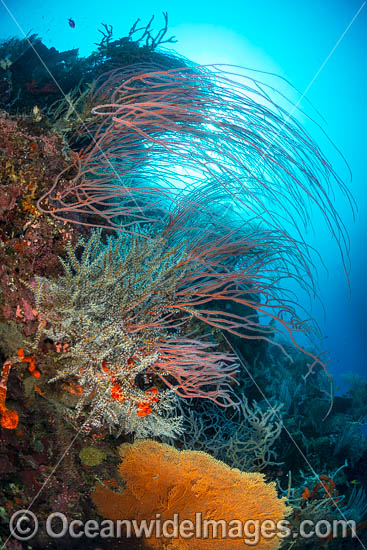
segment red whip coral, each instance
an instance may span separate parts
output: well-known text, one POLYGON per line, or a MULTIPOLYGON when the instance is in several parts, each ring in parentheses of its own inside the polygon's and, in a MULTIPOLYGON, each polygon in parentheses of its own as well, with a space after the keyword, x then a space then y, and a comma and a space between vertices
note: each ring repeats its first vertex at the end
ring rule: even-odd
MULTIPOLYGON (((122 493, 116 493, 98 483, 93 495, 93 499, 101 515, 112 520, 122 519, 153 520, 160 514, 162 522, 172 518, 178 513, 180 521, 187 520, 195 521, 197 513, 201 513, 202 523, 206 520, 223 520, 228 523, 235 518, 243 523, 247 521, 258 521, 259 525, 266 520, 271 520, 275 525, 282 520, 290 510, 282 499, 278 498, 274 483, 265 483, 263 474, 242 472, 237 469, 233 469, 202 451, 179 451, 170 446, 149 440, 144 440, 129 444, 124 444, 119 448, 123 462, 120 467, 120 473, 126 487, 122 493)), ((221 528, 214 542, 213 533, 209 530, 209 538, 165 538, 153 536, 148 538, 147 542, 151 548, 177 550, 207 549, 226 550, 245 547, 243 538, 221 538, 221 528)), ((278 537, 266 538, 260 536, 256 550, 276 550, 280 543, 278 537)))
MULTIPOLYGON (((240 324, 248 326, 247 338, 258 338, 257 316, 268 315, 277 328, 285 331, 295 346, 294 332, 311 334, 312 325, 293 314, 302 308, 288 299, 293 283, 315 294, 313 252, 304 237, 312 217, 312 208, 318 211, 340 250, 345 267, 348 262, 348 235, 331 198, 332 188, 341 189, 352 204, 350 193, 316 144, 292 114, 297 108, 289 102, 290 113, 283 106, 286 98, 272 87, 257 80, 252 72, 246 73, 237 68, 187 66, 166 70, 158 65, 144 63, 116 69, 101 76, 92 89, 90 97, 91 120, 83 129, 83 148, 73 154, 73 163, 69 168, 74 180, 65 182, 67 169, 61 172, 50 189, 37 203, 37 208, 59 219, 96 227, 107 227, 134 234, 138 226, 150 224, 156 232, 173 227, 178 240, 191 239, 186 227, 196 228, 202 240, 200 258, 210 265, 212 251, 231 258, 240 257, 232 248, 241 246, 245 257, 248 238, 244 233, 250 225, 256 224, 253 249, 263 250, 273 240, 272 251, 256 263, 255 284, 252 275, 246 277, 247 290, 254 284, 258 304, 251 303, 255 315, 242 320, 231 313, 217 321, 212 313, 202 310, 204 320, 219 328, 235 333, 240 324), (233 230, 233 211, 240 221, 233 230), (218 238, 216 243, 210 235, 213 228, 218 238), (262 271, 263 285, 257 275, 262 271), (231 217, 223 215, 231 210, 231 217)), ((219 284, 213 283, 205 297, 188 297, 187 301, 204 304, 213 299, 248 305, 249 300, 239 297, 245 280, 233 272, 225 278, 223 261, 220 268, 214 267, 219 284)), ((326 363, 308 353, 311 357, 309 373, 318 362, 326 370, 326 363)))
POLYGON ((225 70, 222 66, 201 67, 195 66, 163 70, 152 64, 137 64, 105 73, 96 82, 90 96, 91 111, 96 117, 85 129, 90 144, 72 156, 77 173, 71 184, 63 185, 63 171, 46 195, 39 200, 37 207, 59 218, 87 224, 107 226, 128 230, 132 223, 161 222, 180 203, 183 188, 193 203, 201 196, 201 204, 215 201, 219 205, 224 197, 241 209, 246 216, 262 221, 273 230, 281 231, 297 250, 302 261, 306 262, 307 252, 303 246, 302 228, 309 224, 309 201, 319 209, 344 254, 348 236, 330 198, 329 186, 332 182, 350 197, 349 192, 314 142, 293 116, 275 102, 277 98, 284 99, 275 89, 255 79, 253 73, 247 74, 239 68, 225 70))

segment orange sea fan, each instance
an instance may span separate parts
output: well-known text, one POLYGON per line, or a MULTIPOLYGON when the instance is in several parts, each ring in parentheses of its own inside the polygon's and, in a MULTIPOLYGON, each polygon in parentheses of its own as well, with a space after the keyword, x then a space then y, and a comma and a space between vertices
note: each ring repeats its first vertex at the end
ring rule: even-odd
MULTIPOLYGON (((223 520, 229 525, 230 520, 238 520, 243 523, 249 521, 257 521, 260 527, 265 520, 270 520, 276 524, 284 519, 290 510, 282 499, 277 496, 274 483, 265 483, 263 474, 242 472, 232 468, 201 451, 179 451, 167 445, 150 440, 141 440, 131 444, 124 444, 119 448, 123 460, 119 471, 127 487, 122 493, 117 493, 99 484, 93 495, 93 499, 101 515, 113 520, 124 519, 150 522, 160 515, 162 523, 178 514, 179 521, 189 520, 195 523, 197 513, 201 513, 201 527, 205 520, 223 520)), ((245 547, 243 538, 224 538, 219 527, 217 540, 213 538, 213 531, 209 530, 209 537, 204 539, 200 537, 188 539, 180 536, 176 538, 157 537, 155 530, 153 536, 146 540, 150 547, 165 550, 212 549, 214 542, 216 550, 225 550, 245 547)), ((276 550, 281 542, 278 537, 266 538, 260 535, 256 550, 276 550)), ((253 540, 255 535, 246 537, 253 540)))

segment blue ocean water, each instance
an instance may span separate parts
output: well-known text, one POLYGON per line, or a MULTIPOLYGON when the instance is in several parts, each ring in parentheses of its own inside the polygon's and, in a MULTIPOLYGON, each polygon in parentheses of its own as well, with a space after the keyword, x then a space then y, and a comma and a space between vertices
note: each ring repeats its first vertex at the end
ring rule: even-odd
MULTIPOLYGON (((337 247, 327 232, 319 214, 312 213, 313 232, 308 235, 308 240, 319 252, 327 271, 320 264, 319 277, 319 293, 323 306, 316 300, 312 306, 312 313, 319 323, 323 336, 323 346, 330 354, 330 370, 339 385, 345 373, 365 374, 367 361, 366 280, 367 152, 367 112, 366 103, 367 81, 367 6, 359 1, 312 1, 254 2, 230 0, 226 2, 163 2, 142 1, 137 4, 117 1, 101 3, 94 0, 75 3, 69 0, 59 3, 8 0, 0 3, 0 38, 31 33, 38 33, 47 45, 62 50, 78 47, 82 55, 88 55, 100 39, 99 30, 101 22, 113 25, 116 36, 124 35, 138 16, 145 22, 154 12, 159 26, 162 11, 168 11, 170 32, 179 40, 174 46, 179 53, 199 63, 220 63, 235 64, 275 73, 285 78, 304 95, 299 105, 319 122, 345 158, 352 173, 352 180, 338 152, 329 146, 327 139, 321 133, 316 136, 319 145, 326 148, 328 158, 344 179, 353 194, 358 208, 355 219, 344 196, 337 192, 334 201, 350 234, 350 258, 351 266, 348 284, 337 247), (322 120, 308 104, 309 100, 323 118, 322 120), (74 29, 67 23, 70 17, 75 21, 74 29)), ((302 116, 302 124, 313 134, 315 126, 302 116)))

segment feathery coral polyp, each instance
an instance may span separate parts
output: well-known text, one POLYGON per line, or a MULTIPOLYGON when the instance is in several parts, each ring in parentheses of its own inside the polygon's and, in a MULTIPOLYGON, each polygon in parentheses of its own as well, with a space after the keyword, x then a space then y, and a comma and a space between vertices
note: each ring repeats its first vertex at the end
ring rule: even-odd
POLYGON ((162 237, 147 239, 147 235, 110 237, 104 243, 101 232, 94 232, 88 241, 81 240, 74 249, 69 245, 66 258, 62 260, 64 275, 56 279, 36 278, 35 293, 37 311, 42 319, 35 343, 44 335, 65 348, 65 352, 57 355, 59 373, 50 382, 66 377, 82 388, 76 409, 77 414, 86 408, 90 413, 90 425, 98 427, 105 425, 126 432, 132 431, 141 436, 179 431, 179 420, 166 418, 170 410, 175 408, 175 396, 208 398, 221 405, 234 405, 230 384, 237 369, 233 356, 227 353, 215 351, 213 343, 188 337, 185 331, 195 313, 193 308, 186 308, 178 298, 186 275, 197 267, 195 262, 185 262, 186 254, 183 246, 169 247, 162 237), (143 376, 152 382, 161 380, 163 387, 141 387, 137 381, 143 376))

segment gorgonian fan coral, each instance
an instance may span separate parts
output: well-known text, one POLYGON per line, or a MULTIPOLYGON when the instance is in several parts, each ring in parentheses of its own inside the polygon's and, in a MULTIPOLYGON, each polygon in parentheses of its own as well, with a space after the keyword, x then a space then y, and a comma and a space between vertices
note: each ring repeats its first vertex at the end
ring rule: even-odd
POLYGON ((160 518, 162 522, 173 519, 174 514, 197 525, 197 529, 201 529, 201 535, 187 536, 187 532, 172 536, 151 530, 150 537, 147 533, 144 542, 147 548, 163 550, 189 550, 193 549, 210 550, 214 547, 219 550, 242 549, 247 546, 253 546, 260 550, 275 550, 279 548, 281 536, 277 537, 274 529, 273 536, 265 536, 263 528, 256 530, 253 525, 261 526, 271 520, 281 533, 281 522, 292 510, 286 506, 285 499, 278 498, 274 483, 265 483, 263 474, 242 472, 236 468, 232 468, 203 452, 197 451, 181 451, 155 441, 145 440, 129 444, 125 444, 120 447, 122 462, 119 470, 126 487, 120 494, 98 484, 93 495, 93 499, 101 515, 112 520, 124 519, 145 520, 149 526, 151 521, 160 518), (248 532, 238 528, 250 520, 251 522, 248 532), (209 527, 205 533, 205 524, 209 527), (218 529, 213 528, 216 523, 218 529))

